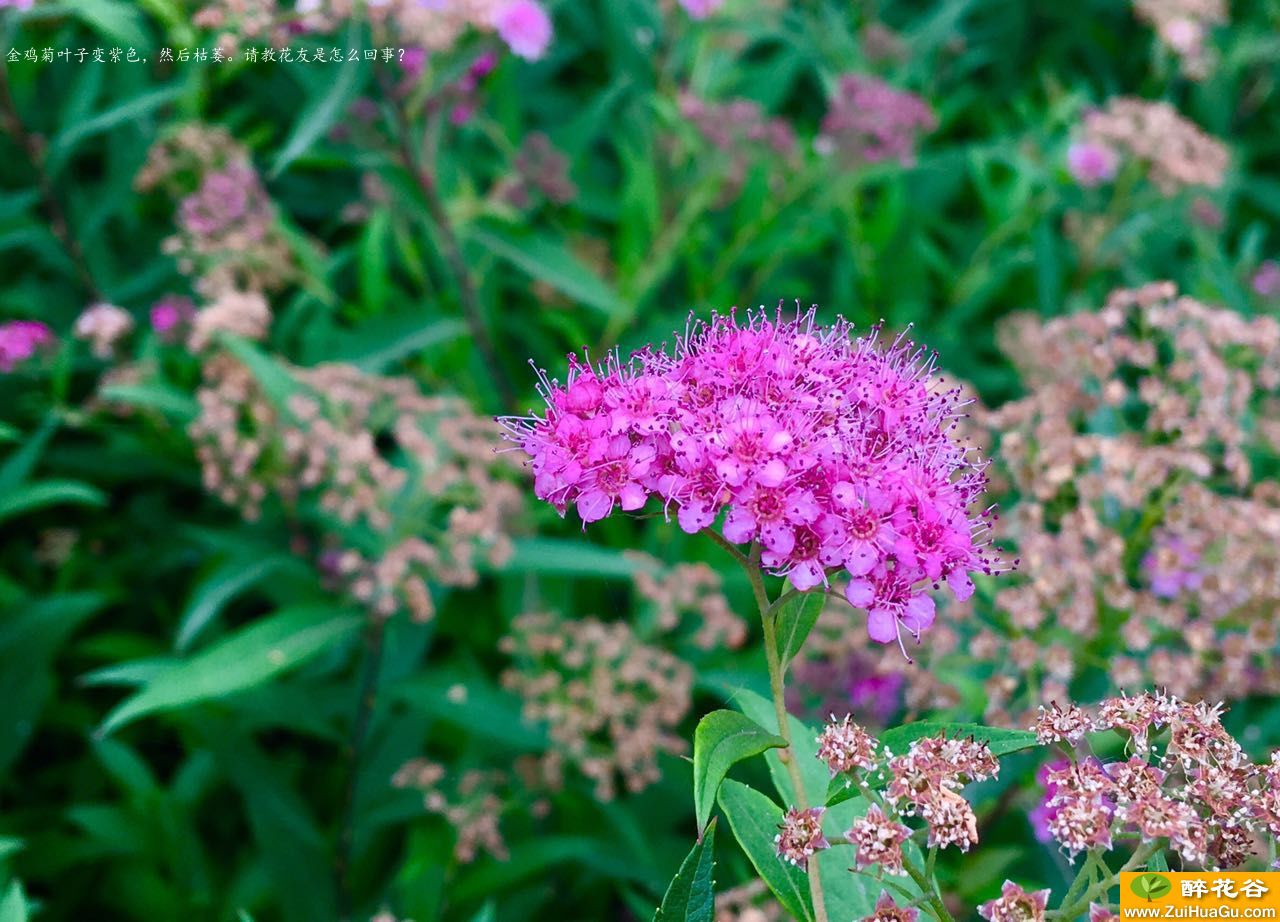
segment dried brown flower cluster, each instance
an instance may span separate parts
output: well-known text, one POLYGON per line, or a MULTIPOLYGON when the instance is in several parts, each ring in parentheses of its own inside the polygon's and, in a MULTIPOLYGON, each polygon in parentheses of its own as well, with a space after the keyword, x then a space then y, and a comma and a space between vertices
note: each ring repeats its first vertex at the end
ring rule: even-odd
MULTIPOLYGON (((884 748, 863 728, 848 718, 830 720, 818 737, 817 757, 827 764, 833 777, 843 776, 873 801, 864 814, 856 820, 840 841, 855 848, 854 871, 895 875, 906 874, 904 846, 914 832, 904 821, 915 816, 926 825, 929 846, 943 848, 953 845, 966 852, 978 841, 977 816, 961 792, 969 782, 994 778, 1000 766, 986 743, 969 738, 925 737, 912 741, 906 752, 898 756, 884 748), (884 789, 882 795, 872 794, 872 787, 884 789)), ((831 847, 821 828, 822 806, 803 811, 789 810, 775 843, 779 858, 802 868, 816 851, 831 847)))
POLYGON ((994 598, 994 619, 966 647, 975 658, 992 664, 987 719, 1006 722, 1019 693, 1066 698, 1068 685, 1098 651, 1120 644, 1134 655, 1109 658, 1112 688, 1161 686, 1185 697, 1233 698, 1280 689, 1280 673, 1274 662, 1280 589, 1277 573, 1280 504, 1275 483, 1255 480, 1254 464, 1280 453, 1269 409, 1280 387, 1280 322, 1207 307, 1163 283, 1114 293, 1101 312, 1077 314, 1041 324, 1023 321, 1006 331, 1003 345, 1032 389, 1029 396, 979 416, 998 436, 998 455, 1018 499, 1007 524, 1023 559, 1027 580, 1001 588, 994 598))
POLYGON ((289 513, 317 523, 332 546, 321 561, 374 614, 385 617, 406 608, 416 619, 427 620, 434 612, 428 585, 468 586, 475 584, 480 557, 497 566, 510 554, 509 521, 522 504, 520 490, 507 477, 506 455, 495 454, 495 426, 457 398, 423 395, 411 379, 373 376, 342 364, 284 369, 295 387, 284 408, 276 405, 250 370, 229 355, 219 353, 205 363, 205 383, 197 395, 201 412, 190 428, 206 488, 253 520, 269 497, 281 502, 289 513))
POLYGON ((526 613, 513 622, 511 634, 502 640, 501 649, 514 659, 513 668, 504 674, 504 684, 519 693, 525 702, 523 712, 526 721, 546 721, 556 748, 551 759, 566 758, 594 783, 597 798, 611 801, 616 795, 619 777, 627 790, 639 791, 659 779, 658 754, 685 752, 685 739, 674 730, 690 708, 692 668, 669 652, 643 643, 626 623, 604 623, 595 619, 567 620, 547 613, 526 613))
POLYGON ((1208 33, 1212 28, 1228 21, 1226 0, 1132 0, 1135 15, 1155 29, 1160 41, 1178 56, 1183 73, 1192 79, 1201 80, 1209 75, 1215 62, 1206 44, 1208 33))
POLYGON ((468 864, 484 852, 499 860, 506 860, 509 854, 499 826, 504 803, 499 793, 506 781, 503 773, 473 770, 462 773, 446 792, 445 783, 447 772, 443 766, 425 759, 415 759, 404 764, 392 778, 392 787, 422 790, 426 810, 444 818, 455 832, 454 857, 459 863, 468 864))
POLYGON ((745 621, 732 611, 722 589, 722 577, 713 567, 700 563, 682 563, 666 566, 656 558, 641 552, 627 551, 626 555, 637 563, 634 579, 635 592, 653 606, 653 616, 657 629, 664 633, 670 633, 693 621, 698 625, 690 639, 693 645, 703 650, 741 647, 746 641, 748 633, 745 621))
POLYGON ((1041 741, 1062 743, 1076 750, 1074 759, 1051 766, 1046 775, 1044 816, 1049 834, 1072 856, 1091 849, 1111 850, 1120 832, 1136 832, 1141 842, 1166 843, 1186 864, 1213 869, 1237 867, 1259 853, 1259 840, 1280 832, 1280 799, 1275 782, 1280 779, 1280 751, 1265 765, 1254 765, 1221 723, 1221 707, 1187 702, 1168 695, 1146 693, 1133 697, 1122 696, 1103 701, 1096 710, 1076 707, 1042 709, 1034 727, 1041 741), (1088 733, 1114 729, 1127 739, 1129 758, 1104 763, 1079 744, 1088 733))
POLYGON ((974 406, 967 428, 979 427, 994 444, 993 491, 1009 493, 1003 530, 1017 545, 1023 575, 1004 582, 995 594, 968 601, 917 650, 923 669, 867 649, 846 606, 833 602, 824 611, 793 671, 793 705, 820 703, 829 712, 855 711, 862 721, 881 725, 901 707, 908 714, 954 707, 985 708, 985 723, 1022 725, 1038 701, 1069 698, 1073 682, 1105 680, 1112 690, 1159 687, 1185 698, 1228 700, 1280 691, 1276 654, 1280 627, 1280 487, 1272 478, 1280 460, 1280 325, 1273 317, 1249 318, 1186 298, 1164 283, 1114 293, 1102 310, 1043 322, 1022 316, 1001 330, 1001 344, 1022 373, 1030 394, 993 411, 974 406), (974 676, 986 681, 980 695, 971 683, 974 676))
POLYGON ((1185 189, 1200 187, 1216 188, 1222 185, 1230 160, 1228 148, 1181 115, 1167 102, 1145 100, 1133 97, 1118 97, 1110 99, 1104 108, 1089 112, 1084 118, 1084 140, 1117 150, 1148 165, 1150 178, 1165 195, 1171 196, 1185 189))
POLYGON ((292 249, 281 232, 276 212, 246 149, 222 128, 189 123, 153 146, 134 183, 139 192, 160 189, 178 201, 177 232, 162 243, 163 251, 175 257, 180 271, 194 280, 194 287, 204 298, 215 299, 230 292, 269 291, 282 287, 293 277, 295 268, 292 249))
POLYGON ((715 909, 714 922, 783 922, 785 916, 782 908, 771 895, 763 881, 757 879, 719 893, 715 896, 715 909))

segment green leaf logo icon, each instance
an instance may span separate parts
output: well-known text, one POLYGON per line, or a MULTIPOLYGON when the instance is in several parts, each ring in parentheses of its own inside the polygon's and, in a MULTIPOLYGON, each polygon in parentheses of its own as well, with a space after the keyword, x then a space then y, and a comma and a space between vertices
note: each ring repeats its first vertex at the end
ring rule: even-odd
POLYGON ((1172 891, 1172 883, 1165 875, 1149 871, 1134 878, 1131 884, 1132 891, 1139 897, 1148 901, 1158 900, 1172 891))

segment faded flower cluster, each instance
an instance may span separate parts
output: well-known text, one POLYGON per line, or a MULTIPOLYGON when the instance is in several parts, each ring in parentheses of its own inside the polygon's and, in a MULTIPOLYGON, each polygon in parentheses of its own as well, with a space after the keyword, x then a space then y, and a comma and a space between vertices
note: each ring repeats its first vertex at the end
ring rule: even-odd
POLYGON ((1137 17, 1153 27, 1161 43, 1170 49, 1179 59, 1183 73, 1194 80, 1202 80, 1209 76, 1215 60, 1206 42, 1210 29, 1228 22, 1227 3, 1223 0, 1132 0, 1133 9, 1137 17))
POLYGON ((742 324, 735 313, 692 324, 670 353, 648 348, 624 363, 616 354, 598 367, 572 356, 565 384, 542 378, 545 415, 503 420, 511 436, 532 459, 536 494, 563 512, 572 504, 585 524, 618 510, 635 511, 656 498, 689 534, 720 525, 724 541, 756 546, 762 566, 803 590, 828 583, 831 575, 844 571, 849 603, 868 612, 868 632, 879 643, 899 642, 902 630, 917 637, 933 623, 935 604, 927 589, 945 584, 961 600, 973 594, 972 572, 993 572, 1002 565, 988 551, 989 511, 973 510, 986 482, 983 462, 951 436, 960 413, 955 390, 944 390, 933 377, 933 357, 905 337, 883 346, 877 329, 856 340, 844 320, 821 328, 812 309, 791 320, 754 313, 742 324))
POLYGON ((937 128, 937 119, 932 109, 918 96, 896 88, 872 76, 861 74, 846 74, 839 79, 836 95, 831 99, 816 143, 820 151, 837 154, 843 161, 853 164, 868 164, 894 162, 905 166, 914 163, 918 137, 937 128))
POLYGON ((515 663, 503 676, 504 684, 524 698, 523 716, 530 721, 547 723, 555 747, 545 774, 555 775, 559 760, 567 760, 595 784, 595 797, 605 801, 615 798, 619 778, 626 789, 635 793, 659 779, 658 754, 681 754, 687 747, 677 728, 690 706, 694 673, 688 664, 662 648, 643 643, 626 622, 606 623, 593 618, 566 620, 550 613, 532 612, 517 617, 500 647, 515 663))
POLYGON ((1188 865, 1212 869, 1233 868, 1258 854, 1260 840, 1280 832, 1280 795, 1275 782, 1280 779, 1280 752, 1265 765, 1255 765, 1221 723, 1221 705, 1192 704, 1172 696, 1148 693, 1104 700, 1096 709, 1043 707, 1034 727, 1040 740, 1058 742, 1075 749, 1075 758, 1050 766, 1044 775, 1046 791, 1041 819, 1049 835, 1071 856, 1094 849, 1111 850, 1122 833, 1134 833, 1141 842, 1165 843, 1188 865), (1126 737, 1128 757, 1104 761, 1079 744, 1086 734, 1098 731, 1115 731, 1126 737))
POLYGON ((1148 168, 1150 178, 1163 194, 1171 196, 1183 190, 1204 187, 1216 188, 1222 185, 1230 162, 1230 155, 1226 146, 1184 117, 1170 103, 1130 97, 1114 97, 1103 108, 1090 111, 1084 116, 1081 144, 1090 146, 1079 150, 1093 150, 1097 165, 1086 169, 1083 163, 1080 175, 1114 173, 1113 152, 1142 163, 1148 168))
POLYGON ((134 184, 139 191, 162 190, 177 201, 177 232, 162 243, 163 251, 175 257, 180 271, 191 278, 197 293, 213 300, 230 292, 270 292, 290 282, 295 272, 293 251, 282 232, 275 209, 244 147, 223 128, 191 123, 154 145, 134 184))
POLYGON ((428 585, 467 586, 475 584, 481 559, 497 565, 510 554, 509 522, 522 503, 519 489, 506 475, 507 464, 495 452, 497 430, 490 421, 477 416, 462 399, 423 395, 411 379, 373 376, 345 364, 288 369, 289 393, 282 407, 243 364, 224 353, 205 362, 205 383, 197 395, 201 412, 189 428, 208 490, 253 520, 269 498, 282 503, 287 513, 317 522, 328 549, 320 556, 323 568, 380 618, 406 609, 418 620, 430 619, 435 609, 428 585))

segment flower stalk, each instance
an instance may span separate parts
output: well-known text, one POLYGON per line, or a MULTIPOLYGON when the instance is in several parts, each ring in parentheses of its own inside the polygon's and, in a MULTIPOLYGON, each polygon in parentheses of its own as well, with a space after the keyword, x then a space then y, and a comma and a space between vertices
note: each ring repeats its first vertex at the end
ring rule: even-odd
MULTIPOLYGON (((792 805, 802 810, 809 808, 808 797, 795 754, 785 702, 784 672, 778 650, 771 603, 766 590, 760 565, 762 550, 759 542, 754 542, 748 557, 735 549, 752 587, 754 597, 761 617, 767 666, 770 678, 770 687, 778 725, 778 733, 788 745, 781 755, 794 789, 796 803, 792 805)), ((817 858, 808 865, 807 874, 816 922, 828 922, 817 858)))

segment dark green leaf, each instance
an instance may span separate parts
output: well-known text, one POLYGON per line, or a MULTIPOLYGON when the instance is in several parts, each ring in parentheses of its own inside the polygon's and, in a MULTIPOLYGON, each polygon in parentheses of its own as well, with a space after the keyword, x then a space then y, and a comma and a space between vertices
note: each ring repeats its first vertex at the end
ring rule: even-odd
POLYGON ((701 831, 709 818, 718 788, 732 766, 738 762, 772 748, 786 747, 786 740, 767 731, 750 718, 736 711, 718 710, 703 717, 695 730, 693 763, 694 767, 694 801, 697 827, 701 831))
POLYGON ((332 646, 347 641, 356 633, 363 621, 359 615, 325 606, 302 606, 283 611, 244 629, 153 678, 137 693, 125 701, 108 715, 97 732, 105 736, 145 714, 185 707, 198 702, 224 697, 266 682, 278 674, 293 669, 332 646))
POLYGON ((705 833, 693 847, 670 884, 662 901, 654 916, 654 922, 711 922, 714 915, 714 891, 713 882, 715 821, 707 826, 705 833))
POLYGON ((720 788, 718 801, 736 838, 759 875, 785 909, 795 918, 811 922, 813 915, 807 877, 804 871, 785 862, 777 855, 774 839, 782 822, 783 810, 767 796, 746 785, 729 779, 720 788))
POLYGON ((771 618, 783 671, 799 652, 817 620, 825 604, 826 596, 822 591, 800 593, 796 592, 785 597, 772 614, 771 618))

